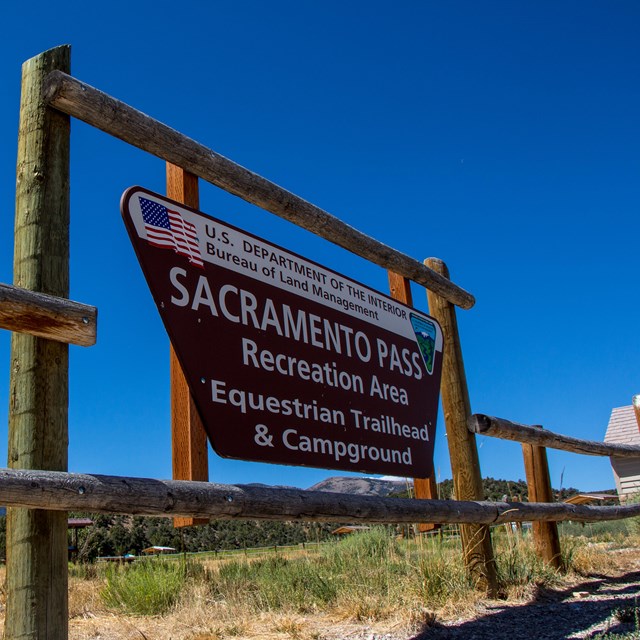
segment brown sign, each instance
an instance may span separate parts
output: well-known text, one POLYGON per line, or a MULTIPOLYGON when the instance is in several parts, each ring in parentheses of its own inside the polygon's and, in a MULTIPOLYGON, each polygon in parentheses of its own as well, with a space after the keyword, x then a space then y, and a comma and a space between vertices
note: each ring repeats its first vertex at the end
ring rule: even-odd
POLYGON ((121 208, 128 232, 172 343, 180 361, 212 446, 219 455, 238 459, 413 477, 427 477, 431 472, 442 358, 442 331, 435 320, 342 275, 234 227, 141 188, 135 186, 124 193, 121 208))

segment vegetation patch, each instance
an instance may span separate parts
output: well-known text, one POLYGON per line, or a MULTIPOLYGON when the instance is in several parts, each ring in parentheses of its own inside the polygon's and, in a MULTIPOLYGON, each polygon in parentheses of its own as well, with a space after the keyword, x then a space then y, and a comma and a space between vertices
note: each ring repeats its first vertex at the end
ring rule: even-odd
POLYGON ((172 608, 190 580, 203 579, 206 573, 203 566, 199 563, 184 560, 176 561, 153 558, 129 566, 111 565, 107 567, 105 573, 106 583, 101 592, 101 596, 106 606, 133 615, 156 615, 165 613, 172 608))

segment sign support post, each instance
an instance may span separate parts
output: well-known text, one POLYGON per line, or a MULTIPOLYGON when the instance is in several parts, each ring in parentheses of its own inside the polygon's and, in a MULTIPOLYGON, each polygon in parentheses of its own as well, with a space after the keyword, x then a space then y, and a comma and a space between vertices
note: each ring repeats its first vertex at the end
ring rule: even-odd
MULTIPOLYGON (((549 472, 546 447, 522 443, 522 447, 528 491, 528 502, 554 502, 549 472)), ((558 570, 562 568, 561 546, 556 522, 534 521, 532 527, 534 541, 538 556, 548 565, 558 570)))
MULTIPOLYGON (((23 66, 18 148, 15 225, 14 284, 20 287, 65 298, 69 297, 69 163, 70 129, 69 117, 46 106, 42 89, 45 78, 53 70, 70 71, 70 46, 61 46, 45 52, 25 62, 23 66)), ((7 516, 7 600, 5 636, 8 640, 62 640, 67 638, 68 620, 67 512, 9 508, 7 516)), ((66 471, 68 451, 68 344, 13 332, 11 342, 11 357, 8 464, 10 468, 66 471)))
MULTIPOLYGON (((427 289, 430 313, 439 323, 444 334, 444 354, 441 384, 441 394, 456 500, 483 500, 483 488, 475 437, 467 428, 467 419, 471 414, 470 403, 454 306, 432 291, 427 289)), ((492 597, 497 595, 498 589, 496 568, 488 525, 460 525, 463 554, 467 569, 478 588, 485 590, 492 597)), ((445 263, 437 258, 430 258, 424 261, 426 265, 444 277, 449 278, 449 272, 445 263)))
MULTIPOLYGON (((413 306, 412 293, 411 295, 410 281, 406 278, 392 271, 388 271, 388 275, 391 297, 409 306, 413 306)), ((434 469, 431 475, 426 478, 413 478, 415 499, 437 499, 438 495, 434 469)), ((434 523, 418 523, 418 529, 422 534, 437 529, 438 525, 434 523)))
MULTIPOLYGON (((185 376, 172 346, 170 347, 171 408, 173 479, 180 480, 208 481, 207 436, 189 389, 185 376)), ((167 182, 167 195, 174 200, 197 209, 199 205, 198 177, 168 162, 166 166, 167 182)), ((207 524, 210 520, 201 518, 175 517, 174 527, 182 527, 207 524)))

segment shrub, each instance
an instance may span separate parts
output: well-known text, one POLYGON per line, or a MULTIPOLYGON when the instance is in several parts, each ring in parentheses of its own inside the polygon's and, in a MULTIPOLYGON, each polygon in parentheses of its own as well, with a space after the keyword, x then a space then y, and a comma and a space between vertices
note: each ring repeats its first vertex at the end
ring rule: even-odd
POLYGON ((213 580, 212 589, 215 595, 219 598, 236 602, 249 601, 250 605, 256 609, 283 609, 290 608, 302 612, 310 611, 331 604, 336 595, 335 586, 331 584, 331 580, 324 575, 317 563, 304 559, 289 560, 278 556, 250 562, 234 560, 221 565, 218 574, 213 580))
POLYGON ((199 563, 191 561, 154 558, 137 562, 129 566, 108 566, 106 573, 106 584, 101 593, 102 600, 108 607, 135 615, 154 615, 166 612, 174 605, 187 581, 204 575, 205 570, 199 563))
POLYGON ((445 541, 435 538, 425 541, 415 560, 418 574, 417 579, 421 599, 431 604, 444 603, 448 598, 456 601, 464 599, 467 594, 474 589, 463 562, 461 551, 457 545, 453 547, 445 541))
MULTIPOLYGON (((560 577, 556 570, 545 563, 537 554, 532 539, 524 540, 517 538, 513 542, 509 542, 496 549, 495 557, 499 581, 503 588, 524 587, 535 584, 551 585, 560 581, 560 577)), ((563 553, 563 563, 570 562, 570 558, 563 553)), ((562 540, 561 548, 565 549, 566 541, 562 540)))
POLYGON ((562 536, 583 537, 592 539, 596 541, 610 541, 615 539, 620 536, 624 536, 630 528, 631 522, 634 518, 624 520, 619 520, 595 522, 591 523, 569 522, 562 522, 558 524, 559 531, 562 536))
POLYGON ((376 600, 384 600, 394 590, 399 591, 407 568, 397 543, 383 527, 366 532, 355 534, 337 543, 322 548, 317 556, 291 559, 279 556, 254 561, 238 560, 222 563, 213 581, 212 590, 217 598, 237 603, 248 602, 256 610, 270 609, 274 610, 291 609, 302 613, 331 606, 339 606, 340 602, 367 602, 366 611, 379 609, 370 603, 376 600))

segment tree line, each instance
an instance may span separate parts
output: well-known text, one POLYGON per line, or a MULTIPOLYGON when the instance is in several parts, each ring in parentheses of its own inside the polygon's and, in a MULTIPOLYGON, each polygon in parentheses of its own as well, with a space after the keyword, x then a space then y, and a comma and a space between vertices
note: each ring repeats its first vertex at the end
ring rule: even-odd
MULTIPOLYGON (((139 555, 143 549, 153 546, 172 547, 181 552, 211 551, 289 545, 312 542, 321 542, 332 538, 331 532, 340 525, 333 523, 316 523, 245 520, 217 520, 205 525, 175 529, 171 519, 138 516, 89 514, 70 514, 70 517, 87 517, 93 521, 93 525, 78 531, 77 559, 81 561, 91 561, 98 557, 123 555, 129 553, 139 555)), ((511 481, 488 478, 483 479, 484 499, 493 501, 512 500, 527 501, 527 486, 524 480, 511 481)), ((449 479, 438 483, 438 499, 450 499, 454 498, 453 481, 449 479)), ((572 487, 553 491, 556 501, 561 501, 580 492, 572 487)), ((5 557, 6 519, 3 515, 0 519, 0 554, 5 557)), ((408 491, 392 494, 392 497, 411 497, 408 491)), ((69 544, 73 542, 73 534, 69 531, 69 544)))
POLYGON ((98 557, 123 555, 128 553, 139 555, 143 549, 153 546, 171 547, 181 552, 213 551, 271 546, 283 546, 309 542, 320 542, 326 540, 337 525, 333 523, 313 523, 243 520, 220 520, 204 525, 175 529, 171 519, 140 516, 79 514, 79 517, 89 517, 94 524, 78 531, 78 561, 90 561, 98 557))
MULTIPOLYGON (((499 502, 506 498, 507 501, 528 501, 528 490, 526 481, 521 479, 515 481, 509 480, 495 479, 491 477, 483 478, 484 500, 499 502)), ((455 493, 452 479, 447 479, 437 484, 438 494, 438 499, 446 500, 451 499, 455 499, 455 493)), ((579 493, 579 490, 572 487, 567 488, 553 489, 554 499, 559 502, 579 493)), ((411 497, 411 490, 391 494, 391 497, 411 497)), ((615 493, 614 489, 609 492, 615 493)))

